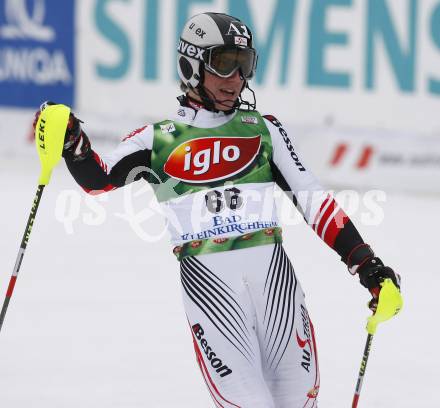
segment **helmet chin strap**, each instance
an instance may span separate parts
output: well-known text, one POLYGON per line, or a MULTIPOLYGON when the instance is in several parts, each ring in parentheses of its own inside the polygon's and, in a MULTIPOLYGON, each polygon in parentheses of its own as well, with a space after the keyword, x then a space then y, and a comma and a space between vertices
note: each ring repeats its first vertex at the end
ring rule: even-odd
POLYGON ((248 110, 255 110, 256 104, 255 95, 253 91, 249 88, 247 80, 245 79, 240 70, 239 71, 240 78, 244 81, 239 97, 234 100, 230 100, 220 101, 216 99, 212 91, 208 89, 203 85, 204 79, 204 69, 200 69, 201 73, 198 86, 196 88, 192 87, 190 88, 200 97, 203 104, 208 110, 212 110, 216 111, 215 104, 223 106, 227 108, 231 111, 240 108, 241 105, 246 105, 248 110), (246 87, 253 93, 254 97, 253 103, 250 103, 241 99, 241 93, 246 87), (232 106, 225 103, 226 102, 232 102, 232 106))
POLYGON ((201 85, 201 89, 204 94, 205 94, 207 99, 211 102, 215 110, 215 104, 220 105, 225 107, 229 109, 227 110, 232 110, 238 108, 239 106, 238 97, 235 101, 233 100, 228 100, 220 101, 215 98, 214 93, 205 87, 201 85), (232 107, 231 105, 226 103, 227 102, 232 102, 232 107))
POLYGON ((254 91, 250 87, 248 82, 247 81, 244 87, 244 88, 248 89, 251 92, 253 101, 252 102, 242 99, 241 94, 240 92, 239 101, 239 106, 240 106, 242 110, 253 111, 257 110, 256 109, 256 96, 254 91))

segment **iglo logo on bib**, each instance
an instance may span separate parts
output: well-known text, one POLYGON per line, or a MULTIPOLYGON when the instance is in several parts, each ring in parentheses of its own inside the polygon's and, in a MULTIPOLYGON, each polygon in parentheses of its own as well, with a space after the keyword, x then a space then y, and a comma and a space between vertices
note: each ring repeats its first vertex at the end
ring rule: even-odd
POLYGON ((165 173, 176 179, 190 183, 204 183, 222 180, 237 174, 244 170, 253 162, 259 151, 261 142, 261 135, 250 137, 206 137, 190 140, 182 143, 173 150, 169 156, 164 166, 165 173))

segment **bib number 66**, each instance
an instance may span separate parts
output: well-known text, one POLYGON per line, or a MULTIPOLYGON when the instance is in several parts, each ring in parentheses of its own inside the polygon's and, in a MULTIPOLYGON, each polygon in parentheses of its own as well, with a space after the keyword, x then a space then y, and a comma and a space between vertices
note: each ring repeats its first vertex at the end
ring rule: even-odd
POLYGON ((243 203, 243 199, 240 195, 241 191, 234 187, 232 188, 225 189, 223 193, 219 191, 215 190, 209 192, 205 195, 205 199, 206 205, 208 209, 211 213, 218 213, 222 211, 226 207, 232 210, 236 210, 242 207, 243 203))

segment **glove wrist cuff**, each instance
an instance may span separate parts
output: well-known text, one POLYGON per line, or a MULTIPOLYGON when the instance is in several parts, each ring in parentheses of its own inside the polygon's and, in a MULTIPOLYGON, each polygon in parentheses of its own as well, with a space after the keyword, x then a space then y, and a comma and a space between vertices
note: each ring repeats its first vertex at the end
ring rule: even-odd
POLYGON ((355 275, 360 267, 370 259, 375 256, 373 251, 369 245, 365 243, 363 243, 354 247, 349 254, 346 259, 346 263, 350 274, 355 275))
POLYGON ((90 142, 85 132, 81 130, 80 134, 78 138, 69 148, 65 148, 63 152, 63 156, 67 159, 73 161, 81 161, 91 156, 92 152, 90 142))

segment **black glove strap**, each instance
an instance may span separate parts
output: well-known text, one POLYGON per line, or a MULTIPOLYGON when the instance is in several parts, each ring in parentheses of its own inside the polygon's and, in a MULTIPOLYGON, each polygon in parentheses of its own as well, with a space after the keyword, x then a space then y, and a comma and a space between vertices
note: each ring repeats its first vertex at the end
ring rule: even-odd
POLYGON ((370 290, 376 288, 380 288, 380 284, 386 279, 391 279, 396 286, 400 289, 400 283, 398 278, 394 272, 390 267, 386 267, 380 259, 380 258, 375 257, 370 259, 358 268, 358 272, 361 284, 365 287, 370 290))

